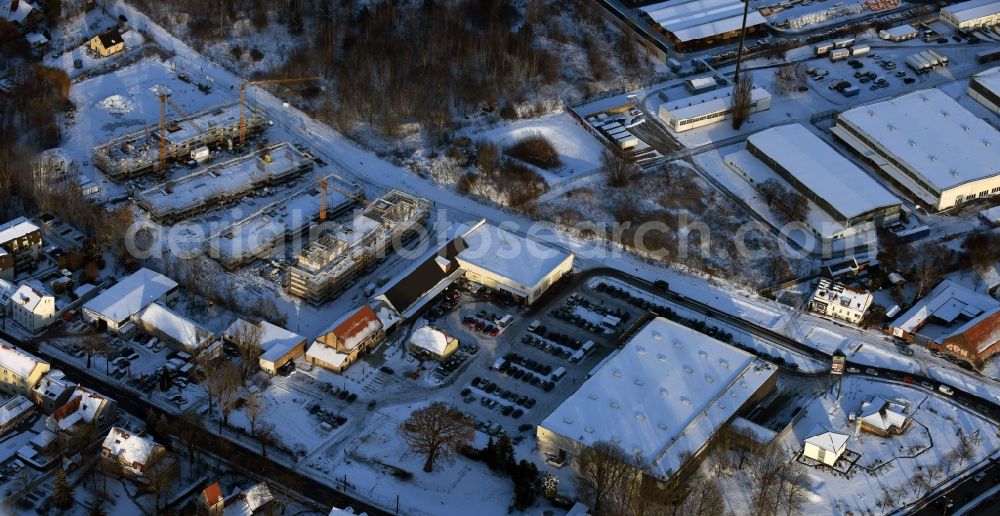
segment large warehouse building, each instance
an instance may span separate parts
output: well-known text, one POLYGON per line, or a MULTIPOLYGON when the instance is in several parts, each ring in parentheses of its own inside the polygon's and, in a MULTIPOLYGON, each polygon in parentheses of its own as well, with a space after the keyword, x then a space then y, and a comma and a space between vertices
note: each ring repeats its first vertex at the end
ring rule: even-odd
POLYGON ((603 441, 617 444, 629 455, 640 454, 648 475, 658 481, 667 481, 693 458, 705 451, 715 435, 745 408, 760 400, 774 388, 777 376, 776 367, 748 353, 664 318, 655 318, 648 323, 602 366, 572 395, 537 426, 538 446, 542 452, 562 458, 578 456, 584 447, 603 441))
POLYGON ((972 98, 995 113, 1000 114, 1000 67, 995 67, 979 73, 970 78, 967 93, 972 98))
POLYGON ((969 200, 1000 194, 1000 132, 967 110, 939 89, 926 89, 880 102, 851 109, 840 114, 832 131, 838 138, 876 166, 887 178, 932 209, 944 210, 969 200))
POLYGON ((966 30, 995 25, 1000 23, 1000 0, 972 0, 941 8, 940 17, 942 21, 958 29, 966 30))
MULTIPOLYGON (((900 201, 880 184, 801 124, 796 123, 771 128, 752 135, 747 139, 747 151, 765 164, 783 179, 829 214, 841 226, 836 228, 812 228, 822 237, 844 237, 847 229, 867 227, 897 220, 900 212, 900 201)), ((727 156, 726 162, 735 168, 727 156)))
MULTIPOLYGON (((672 101, 665 102, 659 106, 658 116, 673 132, 681 132, 720 122, 732 117, 732 88, 727 88, 712 91, 672 101)), ((765 89, 755 86, 751 92, 751 112, 753 113, 770 109, 771 95, 765 89)))
MULTIPOLYGON (((670 0, 642 7, 640 12, 662 30, 682 51, 696 48, 731 39, 739 35, 744 7, 742 0, 670 0)), ((752 35, 763 32, 766 19, 755 10, 751 10, 747 18, 748 32, 752 35)))

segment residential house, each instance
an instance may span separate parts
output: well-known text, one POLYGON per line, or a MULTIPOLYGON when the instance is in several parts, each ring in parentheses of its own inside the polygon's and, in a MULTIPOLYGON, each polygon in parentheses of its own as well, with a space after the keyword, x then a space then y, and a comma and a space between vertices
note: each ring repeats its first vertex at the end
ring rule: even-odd
POLYGON ((18 395, 7 400, 0 408, 0 435, 5 434, 28 416, 34 408, 34 404, 29 399, 22 395, 18 395))
POLYGON ((90 50, 94 51, 101 57, 108 57, 125 49, 125 44, 122 35, 117 28, 112 28, 93 37, 89 43, 90 50))
POLYGON ((107 430, 113 422, 117 414, 117 402, 113 399, 78 385, 70 397, 69 401, 54 411, 45 421, 46 429, 54 433, 58 436, 65 448, 74 438, 81 436, 86 437, 93 432, 98 433, 107 430))
POLYGON ((863 403, 857 421, 860 431, 883 437, 897 436, 905 433, 910 424, 910 419, 905 413, 905 407, 901 404, 878 398, 873 398, 863 403))
POLYGON ((834 432, 827 431, 811 436, 804 440, 802 456, 812 459, 829 466, 834 466, 846 450, 846 444, 850 436, 834 432))
POLYGON ((9 281, 14 279, 14 256, 4 249, 0 247, 0 280, 4 280, 9 281))
POLYGON ((274 497, 266 483, 262 482, 248 489, 235 492, 225 499, 223 513, 227 516, 253 516, 269 514, 271 506, 274 502, 274 497))
POLYGON ((373 309, 369 305, 365 305, 360 308, 346 315, 336 322, 315 340, 306 353, 306 361, 335 372, 340 373, 357 360, 361 353, 366 352, 378 344, 384 336, 383 326, 373 309))
POLYGON ((440 330, 428 326, 424 326, 415 330, 411 336, 410 341, 410 348, 413 353, 425 353, 435 360, 441 361, 444 360, 457 350, 459 343, 457 339, 447 334, 440 330))
MULTIPOLYGON (((18 286, 3 279, 0 279, 0 320, 6 322, 5 319, 11 317, 12 308, 11 304, 14 293, 18 290, 18 286)), ((4 251, 0 251, 1 254, 4 251)))
POLYGON ((78 385, 66 378, 63 372, 57 369, 47 371, 33 389, 32 396, 33 401, 45 412, 50 414, 70 400, 70 395, 72 395, 78 385))
POLYGON ((28 27, 35 24, 43 18, 42 11, 28 0, 4 0, 0 5, 0 18, 4 19, 20 27, 28 27))
POLYGON ((809 309, 816 313, 839 319, 855 324, 859 324, 873 301, 873 296, 870 292, 858 289, 823 278, 819 282, 817 288, 809 302, 809 309))
POLYGON ((222 516, 224 512, 224 505, 225 500, 222 494, 221 487, 217 482, 214 482, 202 490, 196 501, 197 513, 200 516, 222 516))
POLYGON ((0 393, 10 396, 21 395, 28 397, 32 396, 33 389, 39 382, 43 376, 50 368, 49 364, 27 353, 16 348, 0 338, 0 393))
POLYGON ((251 337, 256 339, 261 352, 258 360, 260 368, 272 375, 277 374, 278 370, 305 352, 306 337, 290 331, 266 321, 255 324, 238 318, 223 332, 223 340, 236 346, 238 340, 251 337))
POLYGON ((41 285, 37 284, 23 284, 13 293, 11 305, 12 319, 23 328, 32 333, 38 333, 45 329, 55 321, 56 305, 54 296, 42 290, 41 285))
POLYGON ((161 445, 155 442, 151 437, 134 434, 114 425, 110 430, 102 444, 101 455, 103 461, 120 466, 124 475, 135 478, 143 477, 150 467, 166 456, 166 449, 161 445))
MULTIPOLYGON (((9 263, 12 259, 14 271, 30 270, 34 268, 36 262, 39 257, 42 244, 42 233, 39 227, 22 216, 0 225, 0 249, 9 254, 11 258, 0 259, 1 263, 9 263)), ((5 268, 0 265, 0 269, 5 268)))
POLYGON ((1000 302, 988 295, 971 290, 949 279, 940 282, 924 297, 890 324, 890 329, 893 336, 912 342, 924 344, 933 350, 947 353, 976 365, 1000 350, 1000 302))

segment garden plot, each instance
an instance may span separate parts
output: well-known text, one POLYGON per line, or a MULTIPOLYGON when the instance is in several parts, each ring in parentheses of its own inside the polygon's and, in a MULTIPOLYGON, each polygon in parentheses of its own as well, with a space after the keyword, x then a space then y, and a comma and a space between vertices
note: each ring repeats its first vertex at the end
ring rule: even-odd
POLYGON ((929 395, 915 388, 849 376, 842 379, 840 400, 828 392, 806 408, 782 443, 789 451, 798 452, 804 439, 815 434, 817 428, 848 435, 847 449, 861 455, 847 475, 833 473, 828 469, 808 467, 813 484, 812 491, 819 497, 804 509, 804 513, 827 511, 833 506, 842 514, 849 510, 885 514, 920 497, 950 476, 969 468, 998 449, 1000 442, 995 425, 934 394, 929 395), (903 435, 884 437, 863 433, 855 434, 855 428, 848 415, 858 411, 864 401, 872 398, 888 400, 906 406, 904 413, 912 420, 903 435))

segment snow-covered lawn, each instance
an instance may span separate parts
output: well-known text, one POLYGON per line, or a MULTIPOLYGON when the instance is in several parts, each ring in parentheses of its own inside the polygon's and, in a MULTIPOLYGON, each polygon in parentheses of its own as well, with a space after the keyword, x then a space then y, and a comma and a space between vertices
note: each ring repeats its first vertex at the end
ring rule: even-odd
POLYGON ((850 478, 822 469, 807 466, 813 485, 812 491, 817 495, 803 511, 808 514, 834 510, 833 514, 846 514, 848 510, 885 514, 922 496, 924 492, 918 488, 905 489, 901 498, 892 507, 880 507, 879 502, 884 490, 908 486, 918 472, 941 467, 941 472, 931 484, 935 485, 982 460, 1000 447, 996 425, 968 411, 935 393, 904 385, 848 376, 842 379, 840 400, 828 391, 801 412, 791 431, 781 442, 790 452, 800 452, 803 439, 827 430, 848 435, 847 449, 861 455, 849 473, 850 478), (903 435, 884 438, 865 433, 857 433, 847 414, 859 411, 862 402, 873 396, 907 405, 905 413, 913 421, 903 435), (946 458, 960 445, 963 434, 973 444, 971 458, 951 462, 946 458))
POLYGON ((528 136, 540 135, 548 139, 559 154, 563 166, 553 170, 535 169, 552 185, 564 180, 585 174, 601 167, 601 155, 604 147, 601 142, 588 132, 568 112, 539 118, 514 122, 481 132, 467 134, 472 138, 489 140, 504 148, 528 136))

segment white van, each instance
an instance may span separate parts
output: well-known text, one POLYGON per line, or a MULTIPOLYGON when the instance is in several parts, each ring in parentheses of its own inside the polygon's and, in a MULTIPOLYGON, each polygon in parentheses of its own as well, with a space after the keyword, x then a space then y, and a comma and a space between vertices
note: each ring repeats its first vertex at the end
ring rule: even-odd
POLYGON ((510 324, 512 320, 512 316, 510 314, 506 314, 508 315, 505 315, 497 321, 497 325, 501 327, 501 328, 505 328, 510 324))
POLYGON ((558 381, 562 379, 565 375, 566 371, 564 367, 559 367, 551 373, 550 377, 552 381, 558 381))
POLYGON ((939 392, 946 395, 951 396, 954 394, 954 390, 950 387, 946 385, 942 384, 938 387, 939 392))

